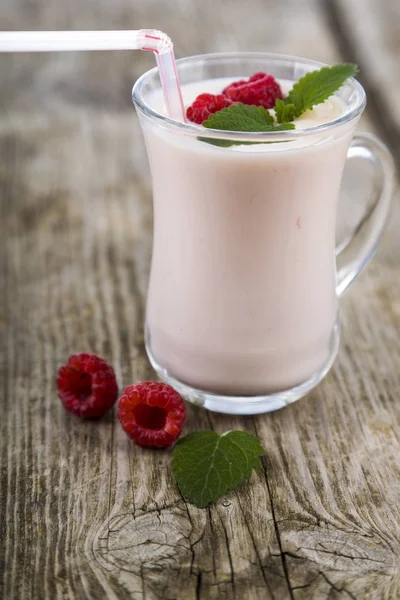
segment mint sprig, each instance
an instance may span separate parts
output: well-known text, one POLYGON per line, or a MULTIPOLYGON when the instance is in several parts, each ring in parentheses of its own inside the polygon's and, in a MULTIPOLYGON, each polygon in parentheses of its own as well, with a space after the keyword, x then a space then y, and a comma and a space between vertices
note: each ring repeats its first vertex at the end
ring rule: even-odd
POLYGON ((205 430, 189 434, 178 441, 173 452, 172 469, 182 494, 193 504, 199 507, 204 507, 212 503, 229 491, 236 487, 251 475, 252 470, 260 466, 260 457, 265 453, 256 437, 244 431, 231 431, 220 435, 213 431, 205 430))
MULTIPOLYGON (((246 105, 242 103, 238 103, 210 115, 207 120, 202 123, 204 127, 218 130, 244 132, 250 133, 257 132, 268 132, 290 130, 295 128, 294 124, 288 123, 280 124, 276 124, 272 115, 263 106, 246 105)), ((228 147, 233 145, 252 144, 258 142, 242 142, 231 140, 222 140, 210 138, 199 138, 202 140, 214 145, 228 147)))
MULTIPOLYGON (((296 82, 287 96, 284 100, 277 99, 274 108, 276 120, 265 107, 237 103, 210 115, 207 120, 203 122, 203 126, 210 129, 251 133, 258 132, 276 132, 295 129, 294 119, 315 106, 324 102, 340 88, 348 78, 356 75, 358 71, 357 65, 348 63, 324 67, 318 70, 308 73, 296 82)), ((224 147, 241 144, 255 144, 263 142, 244 142, 201 137, 199 139, 213 145, 224 147)))
POLYGON ((356 75, 358 71, 357 65, 353 64, 337 64, 339 65, 328 66, 312 72, 308 73, 296 82, 288 95, 284 100, 284 104, 293 108, 295 117, 298 117, 306 111, 325 101, 341 87, 348 78, 356 75))
POLYGON ((273 117, 268 110, 261 106, 247 105, 239 103, 223 109, 209 116, 207 120, 203 122, 203 127, 228 131, 247 132, 264 132, 285 130, 294 128, 294 125, 285 124, 283 125, 276 125, 273 117))
POLYGON ((274 107, 275 113, 278 123, 282 124, 292 122, 296 116, 296 107, 292 103, 285 104, 285 102, 279 99, 277 99, 274 107))

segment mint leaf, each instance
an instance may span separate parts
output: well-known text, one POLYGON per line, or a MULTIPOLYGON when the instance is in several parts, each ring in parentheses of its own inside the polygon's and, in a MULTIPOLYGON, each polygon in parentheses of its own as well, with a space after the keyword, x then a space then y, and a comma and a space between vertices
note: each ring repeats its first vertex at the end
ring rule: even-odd
POLYGON ((250 476, 252 470, 260 465, 259 457, 263 455, 264 451, 256 437, 244 431, 231 431, 220 435, 213 431, 205 430, 189 434, 178 441, 173 452, 172 469, 182 494, 193 504, 199 507, 204 507, 214 502, 220 497, 237 486, 250 476))
POLYGON ((261 106, 247 105, 239 103, 223 109, 209 116, 207 120, 203 122, 203 127, 227 131, 254 132, 261 132, 278 131, 290 129, 294 129, 294 124, 289 124, 275 125, 273 116, 266 109, 261 106))
MULTIPOLYGON (((239 103, 223 109, 211 115, 207 120, 203 122, 203 127, 228 131, 255 132, 265 132, 290 130, 295 128, 294 124, 285 123, 278 125, 275 124, 273 116, 263 107, 239 103)), ((229 147, 233 145, 247 145, 263 143, 266 142, 246 142, 199 137, 199 140, 216 146, 225 147, 229 147)))
POLYGON ((356 75, 358 68, 356 64, 341 64, 324 67, 319 70, 308 73, 295 83, 292 89, 283 102, 287 105, 294 105, 295 109, 295 116, 299 117, 302 113, 316 105, 322 103, 338 90, 349 77, 356 75))
POLYGON ((227 140, 210 138, 202 137, 198 137, 197 139, 204 142, 215 146, 222 147, 229 147, 235 145, 255 145, 260 144, 271 143, 273 142, 257 142, 241 141, 227 140))
POLYGON ((296 108, 294 104, 285 104, 285 102, 277 98, 276 103, 274 108, 277 120, 280 123, 287 123, 294 120, 296 113, 296 108))

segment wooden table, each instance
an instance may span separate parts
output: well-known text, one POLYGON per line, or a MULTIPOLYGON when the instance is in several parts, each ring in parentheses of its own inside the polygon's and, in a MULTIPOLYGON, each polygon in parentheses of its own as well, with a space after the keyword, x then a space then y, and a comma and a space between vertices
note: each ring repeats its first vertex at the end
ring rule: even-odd
MULTIPOLYGON (((152 215, 150 178, 142 138, 130 98, 131 83, 154 62, 150 53, 117 53, 1 56, 0 173, 1 219, 0 286, 1 381, 0 596, 6 600, 127 599, 359 599, 400 599, 400 423, 400 208, 396 197, 388 231, 373 262, 342 302, 343 335, 339 357, 330 375, 308 398, 282 411, 253 418, 229 418, 190 407, 185 432, 200 428, 241 429, 258 434, 266 450, 262 468, 249 482, 208 509, 198 509, 182 500, 171 476, 169 453, 144 451, 131 444, 112 413, 99 422, 81 422, 65 412, 57 399, 55 381, 56 368, 74 351, 94 351, 113 363, 121 386, 154 376, 144 353, 143 316, 151 247, 152 215)), ((400 169, 400 5, 398 0, 264 0, 215 2, 191 0, 161 0, 80 2, 3 0, 1 29, 68 29, 152 26, 168 31, 176 43, 177 57, 209 51, 266 50, 298 54, 330 62, 351 60, 359 63, 370 106, 361 127, 377 131, 391 148, 400 169)))

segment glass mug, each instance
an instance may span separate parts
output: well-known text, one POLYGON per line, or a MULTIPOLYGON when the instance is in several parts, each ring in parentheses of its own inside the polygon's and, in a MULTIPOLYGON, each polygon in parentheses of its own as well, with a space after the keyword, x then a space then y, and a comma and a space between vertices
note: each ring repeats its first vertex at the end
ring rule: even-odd
MULTIPOLYGON (((140 77, 133 88, 133 99, 144 134, 152 177, 154 206, 154 240, 146 312, 146 346, 149 360, 160 378, 178 390, 189 401, 217 412, 236 414, 257 414, 281 408, 304 396, 322 380, 332 366, 339 347, 338 299, 371 258, 386 225, 393 182, 393 163, 385 146, 371 135, 353 134, 366 102, 364 88, 352 78, 338 92, 346 112, 332 122, 300 130, 266 133, 244 133, 209 130, 203 132, 195 124, 174 122, 159 111, 163 102, 156 68, 140 77), (373 176, 374 207, 367 210, 353 234, 335 251, 336 211, 346 157, 365 160, 373 176), (266 144, 219 146, 212 143, 214 139, 241 142, 262 142, 266 144)), ((263 70, 281 80, 297 80, 303 75, 324 65, 295 57, 258 53, 200 55, 176 61, 181 85, 224 77, 235 80, 263 70)))

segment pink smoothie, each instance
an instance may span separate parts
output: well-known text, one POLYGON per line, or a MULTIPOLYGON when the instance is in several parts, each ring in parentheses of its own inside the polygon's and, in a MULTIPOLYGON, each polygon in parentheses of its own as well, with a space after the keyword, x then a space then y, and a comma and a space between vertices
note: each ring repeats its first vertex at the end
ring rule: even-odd
MULTIPOLYGON (((335 225, 338 196, 344 163, 352 133, 346 128, 334 134, 330 131, 294 142, 220 148, 153 126, 150 122, 143 125, 153 180, 154 202, 154 244, 147 307, 147 322, 150 350, 157 363, 168 370, 169 375, 190 386, 217 393, 239 395, 265 394, 288 389, 307 380, 328 361, 332 333, 337 316, 338 305, 335 287, 335 225)), ((308 127, 336 118, 345 111, 339 99, 335 98, 306 114, 296 123, 296 127, 308 127)), ((227 83, 221 80, 183 87, 184 98, 188 104, 199 92, 220 90, 227 83)))

